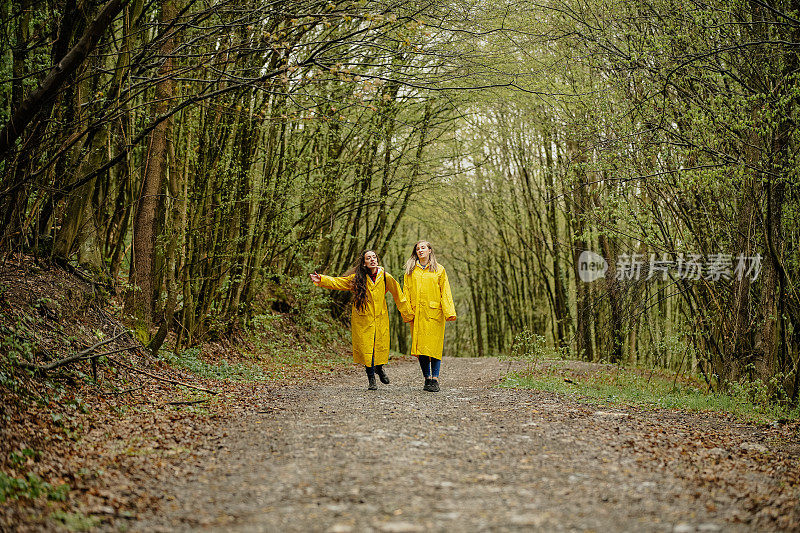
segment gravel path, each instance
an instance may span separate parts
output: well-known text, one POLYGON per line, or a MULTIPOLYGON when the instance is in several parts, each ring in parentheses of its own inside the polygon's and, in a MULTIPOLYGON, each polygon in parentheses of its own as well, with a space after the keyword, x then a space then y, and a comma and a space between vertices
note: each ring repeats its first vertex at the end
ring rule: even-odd
MULTIPOLYGON (((658 435, 675 424, 664 419, 653 420, 653 412, 626 408, 603 408, 577 403, 553 394, 495 388, 507 366, 493 359, 450 359, 444 361, 441 393, 424 392, 418 366, 409 360, 387 366, 392 383, 367 392, 365 377, 354 370, 329 381, 286 390, 280 400, 234 418, 202 461, 188 461, 161 480, 163 504, 157 515, 141 516, 131 529, 150 531, 372 531, 395 532, 428 531, 750 531, 755 511, 745 509, 732 490, 703 487, 687 477, 679 462, 663 463, 654 452, 637 449, 641 438, 659 441, 658 435)), ((752 471, 753 485, 772 483, 768 476, 752 471)), ((725 461, 708 461, 724 471, 725 461)), ((698 441, 696 449, 708 449, 698 441)))

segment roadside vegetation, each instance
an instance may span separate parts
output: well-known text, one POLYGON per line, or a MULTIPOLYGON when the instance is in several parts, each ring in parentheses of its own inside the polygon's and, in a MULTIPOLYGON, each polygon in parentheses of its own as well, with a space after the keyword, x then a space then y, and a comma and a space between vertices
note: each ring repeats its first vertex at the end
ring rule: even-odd
POLYGON ((18 256, 16 263, 0 267, 0 418, 0 530, 64 528, 71 531, 87 531, 115 520, 127 520, 155 503, 133 480, 190 459, 194 450, 219 434, 219 422, 234 411, 263 409, 264 404, 273 401, 284 384, 323 378, 351 364, 347 329, 328 312, 325 292, 284 291, 263 293, 251 320, 239 328, 212 330, 192 347, 176 350, 174 336, 169 335, 156 355, 150 353, 127 327, 117 299, 94 282, 56 266, 41 266, 30 257, 18 256))
POLYGON ((661 368, 610 363, 606 361, 594 363, 568 358, 568 352, 550 349, 545 338, 527 333, 517 336, 510 354, 504 357, 509 363, 508 372, 503 379, 501 387, 529 389, 559 393, 579 401, 602 404, 617 404, 656 408, 692 411, 711 411, 731 414, 744 421, 759 423, 783 423, 800 419, 800 407, 789 400, 777 384, 777 379, 765 384, 760 378, 741 378, 721 390, 699 373, 690 370, 678 371, 661 368))

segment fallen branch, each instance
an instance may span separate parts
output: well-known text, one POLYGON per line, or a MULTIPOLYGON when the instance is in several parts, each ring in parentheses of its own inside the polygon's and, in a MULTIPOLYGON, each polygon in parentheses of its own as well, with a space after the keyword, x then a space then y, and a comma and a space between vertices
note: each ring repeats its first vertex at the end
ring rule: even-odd
MULTIPOLYGON (((114 341, 128 332, 124 331, 109 339, 103 340, 76 354, 61 360, 52 362, 45 365, 36 365, 29 363, 22 363, 22 366, 36 370, 46 372, 76 361, 102 356, 108 354, 98 354, 87 357, 87 355, 94 351, 98 348, 114 341)), ((115 353, 119 351, 124 351, 132 348, 130 347, 106 353, 115 353)))
POLYGON ((157 380, 198 390, 215 395, 220 392, 209 389, 184 383, 179 381, 161 377, 123 363, 115 359, 109 358, 117 364, 130 370, 150 377, 157 380))

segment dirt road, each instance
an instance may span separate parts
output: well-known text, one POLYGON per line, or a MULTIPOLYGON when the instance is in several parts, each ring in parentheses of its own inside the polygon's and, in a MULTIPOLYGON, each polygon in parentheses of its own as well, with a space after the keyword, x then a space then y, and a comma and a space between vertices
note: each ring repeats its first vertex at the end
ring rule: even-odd
POLYGON ((769 515, 795 509, 797 489, 777 491, 781 476, 764 466, 764 456, 776 457, 754 433, 697 415, 586 405, 551 394, 496 388, 506 364, 490 359, 445 359, 440 393, 424 393, 418 367, 411 360, 387 366, 392 383, 367 392, 365 376, 354 371, 333 381, 286 390, 280 400, 266 400, 252 412, 234 418, 212 446, 164 476, 159 487, 163 503, 159 511, 129 525, 135 530, 394 532, 431 531, 745 531, 791 527, 792 522, 769 515))

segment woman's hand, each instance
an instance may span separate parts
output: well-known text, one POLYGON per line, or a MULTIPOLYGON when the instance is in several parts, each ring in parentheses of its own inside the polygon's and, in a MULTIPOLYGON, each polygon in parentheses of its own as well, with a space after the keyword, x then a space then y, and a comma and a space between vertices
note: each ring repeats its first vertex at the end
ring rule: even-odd
POLYGON ((316 271, 312 274, 310 274, 311 281, 315 283, 315 284, 320 282, 321 280, 321 275, 319 275, 316 271))

